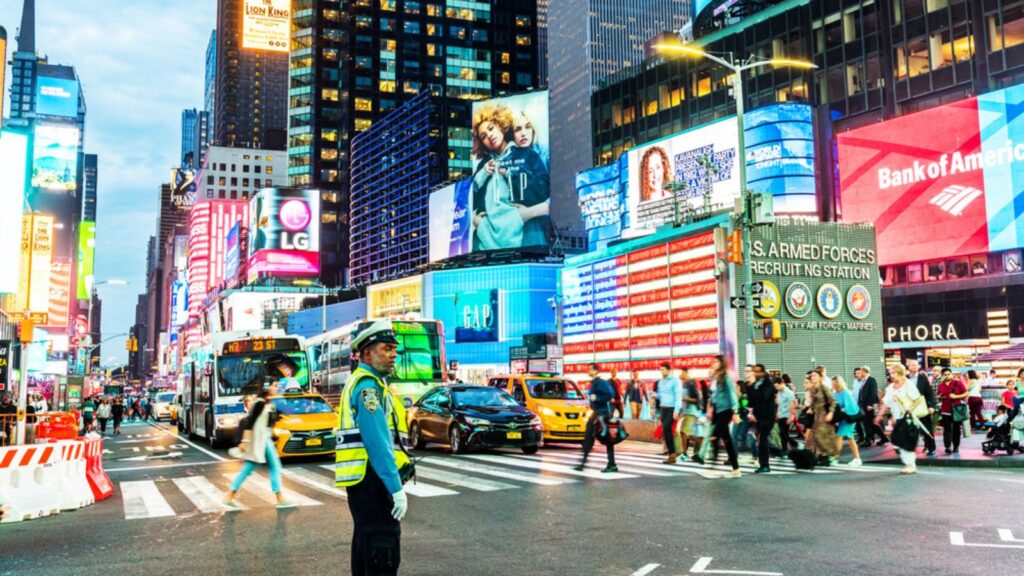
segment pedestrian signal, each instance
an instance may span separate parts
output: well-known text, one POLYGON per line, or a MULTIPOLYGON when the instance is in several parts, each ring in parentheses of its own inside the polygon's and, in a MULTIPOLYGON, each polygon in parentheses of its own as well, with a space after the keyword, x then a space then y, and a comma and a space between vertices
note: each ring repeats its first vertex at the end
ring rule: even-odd
POLYGON ((741 264, 743 261, 742 229, 737 229, 730 233, 727 239, 727 262, 735 264, 741 264))
POLYGON ((775 343, 785 341, 787 336, 786 331, 786 325, 778 320, 774 319, 767 320, 762 323, 763 335, 763 341, 769 343, 775 343))

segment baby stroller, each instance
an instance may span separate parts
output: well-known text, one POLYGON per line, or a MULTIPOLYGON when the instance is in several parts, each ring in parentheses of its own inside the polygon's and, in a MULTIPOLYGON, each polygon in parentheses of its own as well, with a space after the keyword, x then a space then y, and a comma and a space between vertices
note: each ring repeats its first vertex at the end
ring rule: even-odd
POLYGON ((982 443, 982 450, 985 455, 993 455, 998 451, 1003 450, 1012 455, 1015 450, 1024 453, 1024 449, 1020 445, 1020 439, 1024 425, 1024 417, 1020 417, 1018 409, 1017 414, 1012 419, 1002 414, 994 420, 987 435, 987 440, 982 443))

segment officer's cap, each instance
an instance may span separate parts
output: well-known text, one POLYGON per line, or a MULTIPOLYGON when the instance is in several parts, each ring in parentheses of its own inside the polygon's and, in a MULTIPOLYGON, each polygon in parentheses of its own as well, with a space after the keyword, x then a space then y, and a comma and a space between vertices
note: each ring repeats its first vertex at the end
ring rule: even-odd
POLYGON ((376 320, 360 329, 356 334, 352 341, 352 348, 358 352, 373 344, 382 343, 398 344, 395 334, 393 325, 391 321, 386 319, 376 320))

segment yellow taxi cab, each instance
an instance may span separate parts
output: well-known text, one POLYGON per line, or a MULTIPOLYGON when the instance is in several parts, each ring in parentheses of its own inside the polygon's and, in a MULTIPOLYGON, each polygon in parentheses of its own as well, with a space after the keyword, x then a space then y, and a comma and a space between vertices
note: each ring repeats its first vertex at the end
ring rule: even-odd
POLYGON ((584 439, 585 426, 590 414, 589 403, 584 392, 572 381, 559 377, 535 374, 496 375, 488 380, 488 385, 506 391, 529 410, 541 418, 544 437, 545 441, 580 441, 584 439))
POLYGON ((278 418, 273 429, 277 451, 280 457, 323 455, 334 455, 336 439, 337 416, 330 404, 321 395, 314 393, 307 393, 300 390, 289 390, 279 395, 272 396, 269 400, 275 408, 278 418))

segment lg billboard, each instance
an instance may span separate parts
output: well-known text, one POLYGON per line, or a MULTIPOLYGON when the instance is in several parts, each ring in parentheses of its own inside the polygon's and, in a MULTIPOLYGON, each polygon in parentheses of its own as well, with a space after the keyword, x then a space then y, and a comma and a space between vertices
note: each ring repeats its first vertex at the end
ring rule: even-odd
POLYGON ((249 259, 248 276, 250 283, 261 274, 290 277, 301 276, 315 276, 319 274, 320 191, 286 188, 264 188, 251 199, 249 227, 249 259))
POLYGON ((872 223, 876 226, 880 264, 885 265, 1021 248, 1024 244, 1024 210, 1020 210, 1019 192, 1024 185, 1024 120, 1016 112, 1024 102, 1024 86, 1015 86, 837 135, 843 221, 872 223))

